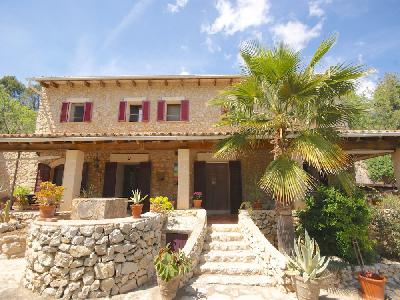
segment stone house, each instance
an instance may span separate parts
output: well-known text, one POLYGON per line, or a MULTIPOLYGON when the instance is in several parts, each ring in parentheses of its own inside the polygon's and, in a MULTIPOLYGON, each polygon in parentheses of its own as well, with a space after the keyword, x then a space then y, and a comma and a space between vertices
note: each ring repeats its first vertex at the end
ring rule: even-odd
MULTIPOLYGON (((269 146, 247 157, 234 160, 215 159, 212 154, 216 143, 227 136, 232 129, 215 126, 221 114, 220 108, 209 105, 209 100, 215 97, 219 91, 240 80, 240 75, 185 75, 177 76, 59 77, 41 77, 32 79, 43 87, 35 134, 9 135, 0 135, 0 184, 4 189, 3 196, 9 195, 14 179, 17 184, 29 186, 34 192, 42 181, 49 180, 66 187, 61 210, 69 210, 73 198, 78 197, 82 190, 90 190, 92 197, 129 197, 133 188, 151 196, 164 195, 176 201, 178 210, 191 208, 191 196, 194 191, 204 192, 204 208, 210 213, 236 213, 242 201, 254 199, 255 180, 259 178, 264 168, 272 158, 269 146)), ((342 146, 357 159, 391 153, 394 159, 397 178, 400 178, 400 168, 399 131, 357 131, 347 130, 342 132, 344 139, 342 146)), ((265 206, 272 207, 272 201, 263 195, 265 206)), ((147 199, 145 210, 150 207, 147 199)))

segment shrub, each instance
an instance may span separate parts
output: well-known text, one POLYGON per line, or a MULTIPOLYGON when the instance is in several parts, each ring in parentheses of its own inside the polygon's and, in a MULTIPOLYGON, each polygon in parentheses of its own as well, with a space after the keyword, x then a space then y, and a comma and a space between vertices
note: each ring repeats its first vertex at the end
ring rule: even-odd
POLYGON ((384 156, 380 156, 368 159, 365 161, 367 168, 369 176, 374 182, 381 181, 385 182, 386 183, 391 183, 395 182, 395 181, 394 171, 392 161, 390 155, 386 155, 384 156))
POLYGON ((176 276, 180 276, 185 274, 189 272, 191 265, 191 260, 186 256, 182 250, 180 250, 177 252, 173 252, 169 244, 167 244, 165 248, 160 248, 158 255, 154 259, 154 263, 157 274, 162 280, 167 282, 176 277, 176 276))
POLYGON ((27 199, 27 195, 31 194, 30 193, 30 189, 28 187, 20 186, 16 186, 14 190, 13 195, 19 203, 25 205, 29 204, 28 200, 27 199))
POLYGON ((373 244, 368 235, 368 229, 371 219, 371 212, 363 196, 359 195, 348 197, 333 187, 325 187, 321 186, 317 190, 314 196, 310 196, 306 198, 306 208, 298 213, 300 224, 297 231, 301 232, 308 231, 310 236, 314 237, 320 247, 322 255, 337 256, 346 260, 352 263, 357 263, 356 257, 352 243, 353 239, 357 239, 364 259, 367 263, 372 262, 375 258, 373 244))
POLYGON ((160 196, 156 196, 158 197, 150 198, 150 210, 154 212, 159 212, 163 213, 173 210, 173 206, 171 202, 169 201, 168 197, 160 196))
POLYGON ((35 195, 37 199, 37 203, 42 206, 48 206, 57 205, 60 201, 62 197, 64 189, 64 187, 62 186, 57 186, 57 185, 47 181, 45 182, 41 182, 39 189, 35 194, 35 195))

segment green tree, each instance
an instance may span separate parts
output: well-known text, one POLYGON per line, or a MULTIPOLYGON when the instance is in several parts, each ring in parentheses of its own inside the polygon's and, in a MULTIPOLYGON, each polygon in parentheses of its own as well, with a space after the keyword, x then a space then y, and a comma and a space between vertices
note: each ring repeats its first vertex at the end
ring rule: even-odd
POLYGON ((241 81, 222 92, 212 103, 219 106, 225 111, 220 120, 219 125, 232 126, 236 132, 217 144, 216 156, 234 157, 245 155, 254 150, 268 144, 265 140, 269 140, 272 145, 273 161, 269 163, 259 182, 261 188, 270 194, 275 201, 278 218, 277 229, 279 251, 289 253, 293 250, 294 231, 291 207, 296 200, 302 200, 315 185, 316 180, 299 165, 298 160, 304 161, 321 172, 327 174, 339 174, 348 168, 349 158, 337 143, 339 138, 337 127, 346 123, 358 109, 346 102, 345 95, 355 90, 354 80, 363 76, 364 72, 360 66, 340 64, 328 67, 323 73, 316 73, 314 69, 336 41, 335 36, 323 41, 308 64, 304 64, 299 53, 282 44, 272 49, 267 49, 254 42, 245 44, 240 51, 244 62, 243 71, 246 76, 241 81))
POLYGON ((383 155, 385 156, 380 156, 368 159, 365 161, 367 168, 369 177, 374 181, 376 182, 378 181, 382 181, 386 183, 393 183, 395 182, 395 178, 393 164, 390 155, 383 155))
POLYGON ((14 76, 8 76, 3 76, 0 80, 0 85, 5 91, 11 97, 18 100, 22 104, 36 110, 39 108, 39 104, 40 98, 39 94, 34 91, 36 90, 40 90, 40 85, 32 85, 35 89, 28 88, 22 83, 14 76))
POLYGON ((17 100, 13 98, 0 86, 0 133, 14 134, 17 133, 30 133, 34 132, 35 128, 36 116, 36 112, 28 107, 23 105, 17 100))

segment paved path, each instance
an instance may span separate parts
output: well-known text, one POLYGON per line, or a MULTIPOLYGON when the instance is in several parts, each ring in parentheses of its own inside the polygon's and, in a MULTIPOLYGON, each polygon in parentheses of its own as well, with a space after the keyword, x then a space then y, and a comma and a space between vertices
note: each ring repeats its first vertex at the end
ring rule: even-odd
MULTIPOLYGON (((201 287, 195 287, 188 285, 179 291, 176 299, 186 300, 193 299, 224 300, 296 300, 294 293, 287 294, 276 288, 255 286, 253 287, 237 285, 209 285, 201 287)), ((27 300, 25 299, 33 300, 46 299, 45 297, 37 295, 22 287, 20 283, 24 272, 25 260, 22 258, 9 260, 0 258, 0 299, 27 300)), ((159 290, 155 283, 153 283, 142 287, 130 293, 114 296, 110 299, 117 300, 145 300, 143 299, 159 300, 159 290)), ((332 295, 322 291, 320 299, 327 300, 332 300, 336 299, 345 300, 359 299, 357 295, 353 294, 349 295, 332 295)))

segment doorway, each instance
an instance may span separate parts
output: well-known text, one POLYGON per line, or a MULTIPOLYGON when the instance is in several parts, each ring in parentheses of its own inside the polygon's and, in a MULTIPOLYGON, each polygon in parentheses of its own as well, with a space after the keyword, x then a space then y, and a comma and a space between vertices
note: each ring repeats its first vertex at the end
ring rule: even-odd
POLYGON ((206 191, 205 208, 212 213, 230 213, 230 200, 229 177, 229 165, 226 163, 207 163, 205 171, 206 175, 206 191))
POLYGON ((138 180, 139 175, 140 177, 140 166, 138 165, 124 165, 124 171, 123 188, 122 197, 126 198, 130 198, 132 195, 132 191, 138 189, 139 189, 138 180))

